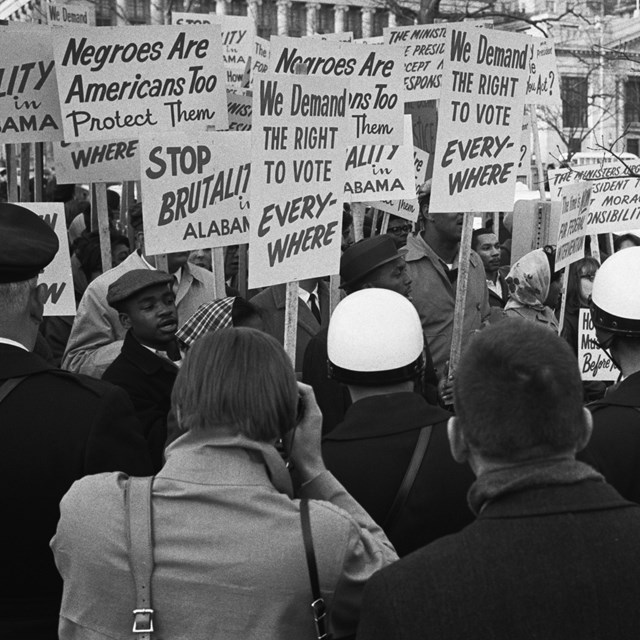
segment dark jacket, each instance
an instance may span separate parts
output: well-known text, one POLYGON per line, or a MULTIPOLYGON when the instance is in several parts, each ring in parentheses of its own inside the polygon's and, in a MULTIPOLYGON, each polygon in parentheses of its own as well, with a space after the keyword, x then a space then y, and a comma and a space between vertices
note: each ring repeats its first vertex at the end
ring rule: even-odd
MULTIPOLYGON (((299 299, 298 310, 297 335, 296 348, 295 371, 301 373, 305 350, 310 339, 319 332, 322 327, 328 326, 330 314, 329 288, 327 283, 321 280, 318 284, 318 301, 322 323, 318 322, 308 306, 303 301, 299 299)), ((286 298, 286 284, 269 287, 252 298, 251 302, 264 311, 263 318, 265 332, 275 337, 282 345, 284 338, 284 329, 286 298)))
POLYGON ((35 355, 13 346, 0 344, 0 384, 9 378, 29 376, 0 403, 0 424, 3 462, 0 466, 0 512, 3 516, 0 540, 5 553, 0 588, 0 625, 2 637, 35 640, 56 638, 62 583, 54 564, 49 542, 55 532, 59 516, 58 504, 74 481, 88 474, 119 470, 135 475, 148 475, 152 469, 146 446, 129 399, 123 391, 104 382, 58 370, 35 355))
POLYGON ((627 499, 640 503, 640 409, 640 371, 631 375, 607 393, 604 398, 588 405, 594 420, 594 428, 589 444, 577 457, 590 465, 603 474, 609 483, 613 485, 620 494, 627 499))
POLYGON ((164 450, 167 439, 167 419, 171 406, 171 394, 178 371, 178 367, 165 358, 159 356, 140 344, 129 330, 125 337, 121 353, 103 374, 103 379, 124 389, 130 397, 147 439, 154 468, 156 472, 162 467, 164 450))
POLYGON ((390 640, 432 638, 443 640, 610 640, 630 640, 640 636, 640 544, 640 507, 626 501, 609 485, 591 479, 571 484, 529 488, 504 495, 488 503, 475 522, 459 533, 441 539, 376 574, 367 585, 358 637, 363 640, 390 640))
POLYGON ((427 425, 434 425, 426 454, 404 508, 401 512, 396 525, 385 531, 400 557, 442 536, 458 531, 474 519, 466 501, 466 494, 475 478, 468 467, 455 462, 449 450, 446 423, 451 414, 437 407, 431 406, 417 393, 405 392, 365 398, 350 406, 342 423, 323 439, 323 456, 326 466, 379 525, 383 525, 403 479, 416 445, 420 429, 427 425))
POLYGON ((492 307, 497 307, 504 308, 505 305, 509 297, 509 292, 507 284, 505 278, 499 271, 497 281, 500 286, 502 293, 500 297, 493 291, 488 287, 489 305, 492 307))

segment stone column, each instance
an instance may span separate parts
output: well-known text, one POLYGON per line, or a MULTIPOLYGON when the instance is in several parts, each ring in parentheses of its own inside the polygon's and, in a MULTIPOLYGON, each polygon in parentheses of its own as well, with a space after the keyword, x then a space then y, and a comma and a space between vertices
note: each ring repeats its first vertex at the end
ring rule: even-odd
POLYGON ((373 34, 373 27, 374 9, 368 7, 364 7, 361 9, 362 15, 362 38, 370 38, 373 34))
POLYGON ((388 11, 388 27, 396 27, 397 25, 397 21, 396 16, 392 11, 388 11))
POLYGON ((116 0, 116 26, 122 26, 130 24, 127 18, 127 11, 126 0, 116 0))
POLYGON ((258 6, 262 3, 261 0, 247 0, 247 15, 252 18, 256 27, 256 31, 257 33, 258 21, 258 6))
POLYGON ((316 3, 306 3, 306 35, 309 36, 314 34, 317 32, 318 12, 320 8, 320 4, 316 3))
POLYGON ((217 0, 216 3, 216 14, 219 15, 226 15, 227 11, 226 2, 226 0, 217 0))
POLYGON ((150 7, 150 25, 161 25, 165 24, 164 0, 151 0, 150 7))
POLYGON ((288 35, 289 12, 289 8, 291 4, 289 0, 277 0, 277 35, 282 36, 288 35))
POLYGON ((341 33, 345 32, 345 14, 348 10, 348 6, 335 4, 334 8, 335 16, 335 33, 341 33))

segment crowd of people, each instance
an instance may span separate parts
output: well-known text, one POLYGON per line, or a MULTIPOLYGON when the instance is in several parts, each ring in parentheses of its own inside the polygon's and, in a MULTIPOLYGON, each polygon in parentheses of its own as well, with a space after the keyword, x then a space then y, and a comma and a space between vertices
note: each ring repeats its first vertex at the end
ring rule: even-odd
POLYGON ((145 250, 141 203, 131 206, 122 227, 118 202, 112 201, 112 268, 103 273, 99 238, 91 229, 90 206, 65 205, 78 311, 74 317, 43 317, 45 289, 37 277, 59 250, 56 233, 25 205, 0 203, 0 423, 8 449, 0 473, 5 485, 0 503, 8 521, 1 534, 9 552, 0 598, 2 637, 40 640, 308 638, 636 638, 640 632, 640 575, 635 564, 640 556, 640 374, 640 251, 631 235, 616 243, 616 252, 601 262, 588 256, 571 265, 565 293, 550 245, 510 260, 509 228, 486 226, 473 231, 464 315, 462 360, 450 368, 463 214, 430 212, 428 183, 421 191, 418 223, 392 217, 384 235, 368 215, 363 240, 353 242, 353 218, 345 209, 340 270, 342 298, 331 316, 327 278, 300 280, 295 358, 284 352, 285 285, 239 295, 237 249, 226 251, 226 296, 215 298, 210 251, 168 254, 166 273, 145 250), (622 378, 616 385, 582 382, 577 362, 580 309, 589 308, 600 345, 620 369, 622 378), (560 330, 561 295, 567 298, 560 330))

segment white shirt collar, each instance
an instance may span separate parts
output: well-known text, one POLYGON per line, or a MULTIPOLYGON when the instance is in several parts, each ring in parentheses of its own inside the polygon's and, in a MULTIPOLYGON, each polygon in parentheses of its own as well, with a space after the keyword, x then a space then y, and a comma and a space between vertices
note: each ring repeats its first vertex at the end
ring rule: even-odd
POLYGON ((301 287, 299 287, 298 295, 301 300, 308 306, 310 305, 310 297, 312 293, 316 296, 316 304, 319 304, 318 291, 318 284, 311 293, 307 291, 301 287))
POLYGON ((0 344, 6 344, 10 346, 14 346, 26 351, 29 352, 29 350, 26 346, 19 342, 6 338, 0 337, 0 344))

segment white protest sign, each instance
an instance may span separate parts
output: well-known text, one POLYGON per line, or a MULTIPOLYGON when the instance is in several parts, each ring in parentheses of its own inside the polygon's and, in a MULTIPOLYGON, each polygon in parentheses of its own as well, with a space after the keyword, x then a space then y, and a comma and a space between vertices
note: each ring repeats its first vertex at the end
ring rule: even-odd
POLYGON ((227 90, 227 98, 229 125, 230 130, 248 131, 251 130, 252 110, 252 96, 229 90, 227 90))
POLYGON ((533 38, 534 45, 530 52, 527 66, 529 73, 525 98, 526 104, 537 104, 551 106, 557 106, 561 105, 560 82, 553 40, 533 38))
POLYGON ((250 16, 220 15, 213 14, 211 17, 215 24, 220 24, 222 33, 223 57, 227 74, 227 87, 240 87, 247 62, 252 55, 256 30, 254 21, 250 16))
POLYGON ((379 46, 385 44, 383 36, 371 36, 373 37, 368 37, 356 39, 353 40, 354 43, 363 44, 371 44, 379 46))
POLYGON ((251 198, 253 213, 250 233, 249 287, 254 288, 331 274, 338 272, 341 246, 342 198, 344 183, 345 142, 348 125, 348 80, 340 78, 327 78, 302 75, 286 76, 270 74, 256 76, 252 133, 252 165, 251 198))
POLYGON ((129 140, 127 141, 98 141, 94 143, 79 142, 69 143, 62 142, 54 144, 54 155, 57 181, 62 184, 69 183, 116 182, 140 179, 140 166, 138 154, 138 140, 129 140))
POLYGON ((254 42, 253 55, 252 57, 253 63, 251 75, 251 83, 256 73, 266 73, 269 67, 270 51, 270 41, 255 35, 254 42))
POLYGON ((591 314, 589 309, 580 309, 579 318, 578 358, 582 381, 617 381, 619 377, 620 372, 606 353, 599 347, 597 342, 595 328, 592 321, 591 314))
POLYGON ((339 42, 353 42, 353 32, 337 32, 335 33, 328 33, 320 34, 316 33, 309 36, 304 36, 304 37, 326 41, 339 42))
POLYGON ((67 26, 71 25, 86 26, 95 26, 95 6, 88 3, 69 3, 63 4, 47 2, 47 21, 50 26, 67 26))
POLYGON ((386 213, 414 222, 418 220, 419 208, 418 200, 414 198, 409 200, 388 200, 372 201, 364 203, 386 213))
POLYGON ((174 130, 186 132, 205 131, 208 125, 220 129, 228 129, 225 83, 226 73, 223 66, 220 27, 216 25, 163 26, 105 27, 90 31, 72 27, 52 30, 58 80, 66 141, 138 138, 140 134, 174 130))
POLYGON ((0 140, 4 143, 25 143, 55 141, 62 139, 62 123, 50 33, 48 29, 38 31, 37 36, 27 37, 23 30, 15 30, 8 27, 0 29, 0 57, 2 61, 0 69, 0 140))
POLYGON ((565 187, 560 197, 560 213, 558 235, 556 244, 555 265, 556 272, 584 256, 584 244, 591 194, 591 184, 584 182, 578 182, 565 187))
POLYGON ((141 181, 145 238, 145 249, 152 255, 163 253, 248 243, 249 217, 249 186, 251 170, 250 155, 250 132, 215 131, 188 135, 176 133, 153 136, 143 136, 140 141, 141 181))
POLYGON ((326 41, 310 38, 273 37, 271 43, 270 70, 277 74, 294 74, 298 64, 304 64, 307 75, 343 78, 350 80, 350 131, 346 144, 403 144, 403 94, 401 69, 404 61, 402 47, 382 47, 370 45, 326 41))
POLYGON ((526 117, 522 123, 522 130, 520 142, 518 163, 517 172, 518 175, 529 174, 531 165, 531 141, 530 120, 526 117))
POLYGON ((65 209, 63 203, 30 203, 26 206, 42 219, 55 231, 59 241, 59 248, 53 260, 43 271, 39 276, 38 284, 46 284, 46 292, 44 310, 44 316, 61 315, 75 315, 76 307, 67 232, 65 221, 65 209))
POLYGON ((471 212, 510 211, 513 206, 523 115, 524 95, 528 73, 526 67, 532 40, 529 36, 472 27, 453 27, 447 34, 441 96, 430 208, 435 212, 471 212))
POLYGON ((375 197, 381 199, 408 199, 416 197, 411 116, 405 116, 404 127, 404 145, 360 145, 347 148, 345 165, 346 179, 344 193, 345 200, 351 202, 366 202, 375 197))
POLYGON ((415 146, 413 148, 415 180, 416 190, 427 180, 426 174, 431 154, 415 146))
POLYGON ((620 161, 602 166, 584 166, 571 169, 550 170, 549 175, 550 192, 552 200, 558 200, 563 192, 565 187, 579 180, 591 181, 592 189, 592 198, 587 223, 587 234, 616 233, 635 230, 640 226, 640 179, 629 176, 629 172, 636 172, 640 175, 640 165, 630 165, 626 168, 620 161))
POLYGON ((194 13, 186 12, 172 12, 171 17, 171 25, 191 25, 214 24, 214 20, 213 18, 215 14, 194 13))

